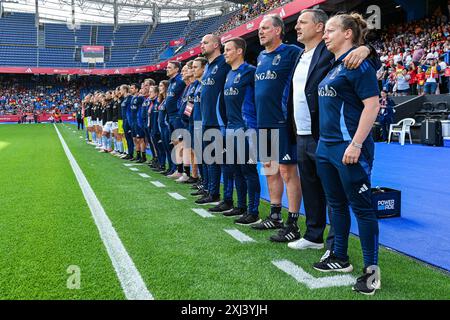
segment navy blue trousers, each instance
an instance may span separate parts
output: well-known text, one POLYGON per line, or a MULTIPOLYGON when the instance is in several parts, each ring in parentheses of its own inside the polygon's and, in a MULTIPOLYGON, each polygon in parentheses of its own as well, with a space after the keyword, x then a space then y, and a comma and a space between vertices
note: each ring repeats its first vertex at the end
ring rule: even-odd
POLYGON ((373 161, 373 142, 371 145, 372 151, 365 146, 362 150, 358 163, 350 165, 343 165, 342 160, 345 151, 349 144, 348 142, 342 142, 332 143, 319 141, 316 156, 318 174, 321 180, 327 201, 332 211, 332 221, 335 233, 334 252, 337 257, 347 261, 348 240, 351 222, 349 208, 350 205, 355 215, 357 220, 365 267, 378 264, 378 241, 379 231, 377 218, 371 202, 371 189, 370 178, 373 161))

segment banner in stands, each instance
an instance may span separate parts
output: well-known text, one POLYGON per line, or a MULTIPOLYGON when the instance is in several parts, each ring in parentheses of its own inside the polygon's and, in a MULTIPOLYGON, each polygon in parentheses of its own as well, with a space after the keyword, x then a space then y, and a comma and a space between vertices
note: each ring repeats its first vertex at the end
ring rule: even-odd
MULTIPOLYGON (((173 57, 168 60, 155 65, 149 66, 130 67, 122 68, 98 69, 76 68, 57 68, 23 67, 0 67, 0 73, 41 74, 84 75, 103 75, 148 73, 160 70, 165 69, 169 60, 183 61, 200 54, 201 53, 200 46, 198 46, 173 57)), ((325 0, 305 0, 301 1, 293 1, 281 7, 274 9, 266 14, 270 14, 277 13, 284 19, 296 14, 302 10, 319 4, 325 2, 325 0)), ((223 42, 231 38, 245 35, 257 30, 263 17, 261 16, 223 34, 221 38, 223 42)), ((173 41, 185 40, 181 38, 173 41)))
MULTIPOLYGON (((21 116, 19 115, 0 115, 0 123, 11 122, 18 123, 21 116)), ((38 120, 40 122, 48 122, 52 121, 53 114, 40 114, 38 120)), ((66 114, 62 114, 61 116, 61 120, 64 121, 73 121, 77 120, 72 116, 74 115, 66 114)), ((25 119, 26 122, 30 121, 34 123, 34 119, 33 115, 27 115, 25 119)))

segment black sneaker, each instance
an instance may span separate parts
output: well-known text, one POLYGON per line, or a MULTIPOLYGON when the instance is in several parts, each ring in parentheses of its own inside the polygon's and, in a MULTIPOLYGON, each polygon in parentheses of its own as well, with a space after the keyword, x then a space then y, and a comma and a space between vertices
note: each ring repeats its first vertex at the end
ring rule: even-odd
POLYGON ((335 253, 331 253, 328 258, 320 262, 314 264, 313 266, 316 270, 324 272, 352 272, 353 270, 353 266, 349 263, 348 259, 347 261, 343 261, 337 258, 334 254, 335 253))
POLYGON ((200 189, 202 188, 202 184, 199 182, 195 183, 191 186, 191 189, 195 190, 200 189))
POLYGON ((223 216, 227 217, 238 216, 245 215, 247 212, 246 208, 233 208, 232 210, 227 212, 223 213, 223 216))
POLYGON ((261 222, 261 220, 258 215, 248 214, 244 214, 239 218, 234 221, 236 224, 243 225, 252 225, 252 227, 257 224, 261 222))
POLYGON ((274 220, 269 217, 257 224, 253 225, 252 226, 253 229, 260 230, 279 229, 284 227, 283 222, 282 220, 274 220))
POLYGON ((220 200, 220 196, 216 196, 214 197, 209 195, 204 197, 203 197, 195 201, 196 204, 203 205, 218 205, 220 200))
POLYGON ((197 191, 191 193, 192 196, 203 196, 207 194, 207 192, 206 191, 202 189, 198 189, 197 191))
POLYGON ((357 278, 357 280, 355 284, 352 288, 352 290, 365 295, 374 295, 376 290, 382 289, 381 288, 381 284, 380 273, 379 268, 375 270, 368 271, 367 268, 363 268, 363 274, 361 277, 357 278))
POLYGON ((298 226, 295 224, 289 224, 282 228, 277 234, 270 236, 270 240, 274 242, 289 242, 300 239, 300 234, 298 226))
POLYGON ((229 212, 233 210, 233 203, 228 201, 222 201, 216 206, 208 209, 209 212, 217 213, 224 212, 229 212))

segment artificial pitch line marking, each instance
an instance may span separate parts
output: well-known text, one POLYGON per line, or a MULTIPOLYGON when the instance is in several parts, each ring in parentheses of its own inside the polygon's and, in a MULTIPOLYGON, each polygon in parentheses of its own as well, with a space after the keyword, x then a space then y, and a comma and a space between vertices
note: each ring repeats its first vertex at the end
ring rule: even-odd
POLYGON ((96 225, 99 231, 100 236, 107 251, 119 280, 126 298, 130 300, 154 300, 153 296, 148 290, 140 274, 131 258, 128 254, 112 224, 78 164, 72 154, 56 126, 54 125, 57 134, 77 180, 94 219, 96 225))
POLYGON ((132 171, 139 171, 139 169, 132 167, 128 168, 132 171))
POLYGON ((140 176, 144 178, 150 178, 150 176, 144 173, 139 173, 140 176))
POLYGON ((256 242, 254 239, 248 236, 240 231, 236 229, 224 229, 224 231, 230 235, 238 241, 242 243, 251 242, 256 242))
POLYGON ((165 185, 158 181, 151 181, 151 183, 157 187, 161 188, 164 187, 165 187, 165 185))
POLYGON ((193 208, 192 211, 193 211, 199 215, 204 218, 210 218, 215 216, 209 213, 209 212, 204 209, 197 208, 193 208))
POLYGON ((186 200, 186 198, 181 195, 177 193, 173 193, 169 192, 167 193, 172 197, 177 200, 186 200))
POLYGON ((133 163, 124 163, 123 165, 128 167, 135 166, 140 166, 144 164, 135 163, 137 164, 133 163))
POLYGON ((321 277, 317 278, 311 275, 305 271, 300 267, 296 265, 292 262, 288 260, 277 260, 272 262, 276 267, 285 272, 294 278, 294 279, 312 289, 324 288, 342 286, 348 286, 352 285, 356 282, 356 278, 348 274, 344 275, 331 276, 327 277, 321 277))

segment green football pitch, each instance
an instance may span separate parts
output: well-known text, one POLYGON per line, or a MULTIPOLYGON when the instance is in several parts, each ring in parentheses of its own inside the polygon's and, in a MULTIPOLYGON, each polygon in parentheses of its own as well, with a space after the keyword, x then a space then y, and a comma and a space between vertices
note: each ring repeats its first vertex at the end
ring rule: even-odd
MULTIPOLYGON (((114 230, 145 287, 154 299, 286 299, 293 300, 316 299, 450 299, 450 278, 448 274, 385 248, 380 248, 380 260, 382 287, 372 298, 352 292, 350 281, 362 273, 362 255, 358 237, 350 236, 349 255, 355 269, 351 275, 335 274, 323 274, 313 269, 311 265, 321 257, 323 250, 296 251, 288 248, 286 244, 271 243, 268 239, 272 232, 258 232, 248 227, 235 225, 232 219, 217 215, 205 218, 191 210, 197 208, 188 186, 179 184, 150 170, 147 166, 126 166, 124 161, 110 155, 100 153, 85 142, 83 133, 76 130, 74 126, 58 124, 56 126, 111 223, 105 230, 114 230), (253 241, 241 242, 224 230, 239 231, 253 241), (176 193, 185 199, 176 200, 168 193, 176 193), (159 181, 165 187, 156 187, 152 182, 159 181), (290 274, 280 268, 280 263, 290 270, 290 274)), ((128 270, 118 270, 114 263, 116 252, 107 250, 108 234, 101 236, 98 225, 101 221, 95 220, 54 126, 50 124, 32 125, 0 125, 0 299, 127 299, 126 288, 129 283, 120 280, 119 274, 134 274, 128 270)), ((263 201, 260 208, 261 216, 266 216, 270 206, 263 201)), ((300 217, 301 230, 305 231, 304 218, 300 217)))

